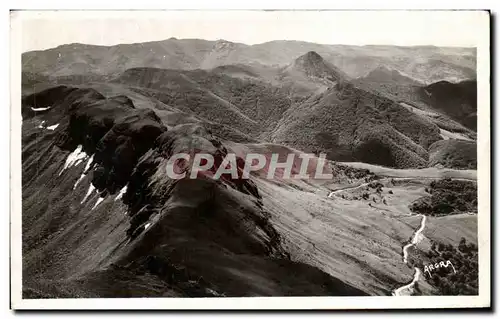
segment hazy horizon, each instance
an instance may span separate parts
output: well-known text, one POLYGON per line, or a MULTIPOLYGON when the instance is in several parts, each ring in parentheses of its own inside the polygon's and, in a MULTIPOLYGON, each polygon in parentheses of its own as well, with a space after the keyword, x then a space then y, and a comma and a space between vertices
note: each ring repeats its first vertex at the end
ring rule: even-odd
POLYGON ((201 41, 214 42, 221 41, 244 45, 249 46, 255 46, 273 42, 282 42, 280 41, 293 42, 312 43, 314 44, 330 46, 345 46, 372 47, 400 47, 404 48, 419 47, 450 48, 457 49, 477 49, 473 46, 465 47, 467 46, 450 46, 428 45, 423 44, 411 45, 401 45, 379 44, 362 44, 330 43, 320 43, 308 41, 300 40, 294 40, 292 39, 288 40, 278 39, 267 41, 260 43, 250 44, 242 42, 236 42, 224 39, 213 39, 191 38, 181 38, 172 37, 164 39, 151 41, 119 43, 106 45, 89 43, 77 42, 67 43, 63 43, 56 46, 42 49, 38 49, 26 51, 22 51, 24 53, 36 51, 43 51, 48 50, 55 49, 62 46, 69 45, 76 45, 74 44, 83 45, 103 47, 110 47, 120 45, 127 45, 147 43, 160 42, 171 40, 186 41, 192 40, 193 41, 201 41))
POLYGON ((45 50, 68 44, 76 43, 103 46, 161 41, 173 38, 182 40, 189 39, 197 39, 211 41, 222 40, 249 45, 253 45, 276 41, 300 41, 327 45, 376 46, 428 46, 462 48, 477 48, 477 28, 481 20, 482 11, 139 11, 135 12, 125 11, 118 12, 114 11, 15 11, 11 14, 13 19, 20 18, 22 29, 22 52, 45 50))

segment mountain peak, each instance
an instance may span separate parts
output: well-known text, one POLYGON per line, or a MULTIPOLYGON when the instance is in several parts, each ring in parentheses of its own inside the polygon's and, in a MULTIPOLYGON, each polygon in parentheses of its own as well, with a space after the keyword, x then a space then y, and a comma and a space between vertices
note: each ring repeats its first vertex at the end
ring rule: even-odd
POLYGON ((287 69, 292 69, 303 73, 310 77, 321 78, 331 81, 338 81, 343 77, 343 73, 334 66, 328 62, 324 60, 321 55, 314 51, 310 51, 295 59, 292 63, 287 69))
POLYGON ((324 63, 324 61, 323 57, 316 52, 314 51, 310 51, 298 57, 295 61, 296 64, 313 63, 324 63))

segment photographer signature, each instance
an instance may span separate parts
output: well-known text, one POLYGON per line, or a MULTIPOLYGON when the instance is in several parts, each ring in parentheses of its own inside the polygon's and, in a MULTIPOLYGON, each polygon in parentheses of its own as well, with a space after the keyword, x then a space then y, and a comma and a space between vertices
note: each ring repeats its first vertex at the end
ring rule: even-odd
POLYGON ((445 261, 440 261, 438 264, 437 262, 433 264, 425 265, 424 269, 424 273, 427 272, 431 277, 431 271, 433 271, 443 267, 446 268, 451 265, 451 266, 455 274, 456 272, 456 271, 453 265, 450 260, 445 261))

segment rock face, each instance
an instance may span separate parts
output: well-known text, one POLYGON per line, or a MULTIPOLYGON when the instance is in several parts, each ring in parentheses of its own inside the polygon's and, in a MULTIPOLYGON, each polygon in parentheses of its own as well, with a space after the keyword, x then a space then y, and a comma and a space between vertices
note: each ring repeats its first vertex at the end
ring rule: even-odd
MULTIPOLYGON (((270 222, 256 184, 250 179, 223 177, 217 181, 201 174, 197 179, 172 180, 165 174, 166 163, 173 154, 203 152, 214 154, 217 170, 227 152, 223 142, 202 127, 181 126, 168 130, 153 110, 137 109, 132 101, 124 96, 105 97, 92 89, 60 87, 25 98, 25 103, 36 108, 52 105, 46 113, 33 117, 30 121, 59 121, 58 129, 29 134, 40 127, 24 124, 23 157, 23 233, 25 237, 23 252, 24 293, 26 297, 131 296, 160 296, 171 295, 194 296, 311 295, 365 295, 356 289, 312 266, 292 261, 282 242, 280 235, 270 222), (38 189, 42 186, 49 191, 42 201, 38 189), (110 287, 114 279, 119 281, 120 289, 110 287)), ((239 158, 238 165, 241 171, 243 161, 239 158)))

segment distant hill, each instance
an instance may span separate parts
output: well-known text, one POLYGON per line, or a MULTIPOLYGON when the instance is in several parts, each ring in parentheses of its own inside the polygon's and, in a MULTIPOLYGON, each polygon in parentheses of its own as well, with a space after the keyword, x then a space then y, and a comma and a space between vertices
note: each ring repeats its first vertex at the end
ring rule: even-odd
POLYGON ((388 68, 384 66, 381 66, 371 71, 365 76, 358 80, 373 82, 398 84, 403 85, 418 85, 422 84, 422 83, 409 77, 404 75, 400 72, 396 70, 388 68))

